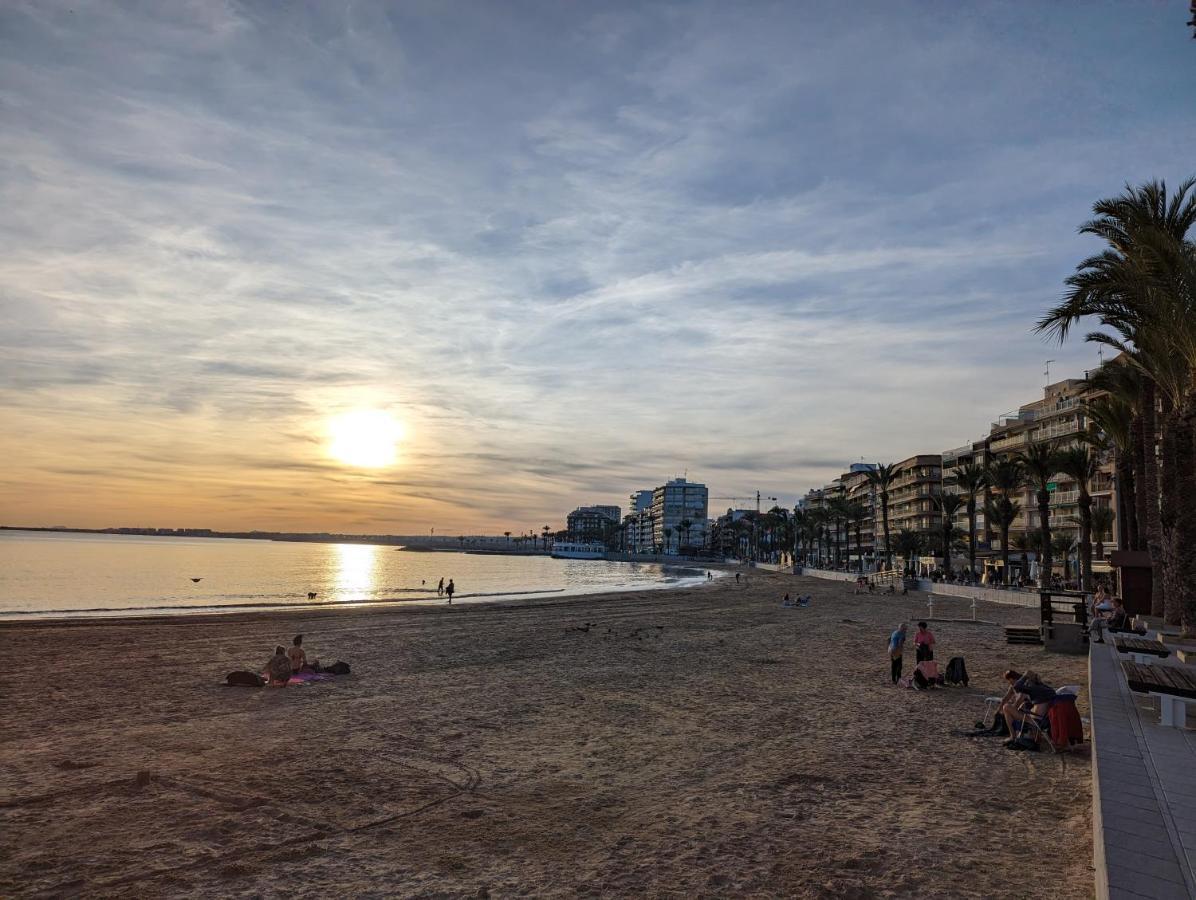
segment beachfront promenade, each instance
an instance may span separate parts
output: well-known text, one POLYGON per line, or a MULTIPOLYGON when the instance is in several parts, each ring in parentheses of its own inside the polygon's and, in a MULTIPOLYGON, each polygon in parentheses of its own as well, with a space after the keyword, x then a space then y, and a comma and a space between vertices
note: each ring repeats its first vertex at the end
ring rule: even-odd
MULTIPOLYGON (((1123 899, 1187 900, 1196 896, 1196 731, 1159 725, 1158 699, 1131 692, 1121 663, 1129 658, 1111 642, 1090 645, 1089 672, 1091 702, 1093 757, 1093 832, 1097 898, 1123 899)), ((1165 659, 1154 664, 1169 665, 1165 659)))

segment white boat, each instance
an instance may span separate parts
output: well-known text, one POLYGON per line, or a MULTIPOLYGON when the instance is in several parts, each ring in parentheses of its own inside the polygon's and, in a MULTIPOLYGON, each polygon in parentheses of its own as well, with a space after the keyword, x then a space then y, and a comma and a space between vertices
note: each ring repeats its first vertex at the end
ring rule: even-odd
POLYGON ((553 543, 550 555, 554 558, 571 559, 601 559, 605 557, 606 550, 603 544, 599 543, 575 542, 558 542, 553 543))

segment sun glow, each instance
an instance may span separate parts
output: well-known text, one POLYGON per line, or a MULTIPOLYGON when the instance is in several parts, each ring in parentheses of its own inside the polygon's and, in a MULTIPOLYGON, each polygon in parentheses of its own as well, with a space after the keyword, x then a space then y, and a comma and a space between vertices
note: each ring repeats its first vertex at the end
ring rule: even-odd
POLYGON ((347 465, 365 468, 379 468, 391 465, 396 461, 396 444, 404 433, 399 422, 388 413, 381 410, 357 410, 334 417, 328 424, 330 439, 328 450, 331 457, 347 465))

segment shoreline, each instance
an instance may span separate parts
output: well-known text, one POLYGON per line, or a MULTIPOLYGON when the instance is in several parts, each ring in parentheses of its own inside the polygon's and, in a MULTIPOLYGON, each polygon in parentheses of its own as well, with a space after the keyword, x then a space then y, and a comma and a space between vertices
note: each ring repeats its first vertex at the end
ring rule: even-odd
POLYGON ((64 611, 14 613, 0 611, 0 631, 26 627, 62 628, 91 625, 167 624, 172 622, 195 624, 212 621, 239 623, 282 616, 300 616, 383 615, 389 613, 433 612, 440 609, 544 607, 604 596, 706 588, 716 586, 724 576, 718 576, 711 582, 647 584, 635 587, 621 586, 603 590, 569 593, 569 588, 481 595, 459 595, 453 605, 441 597, 342 602, 281 604, 270 607, 230 605, 223 607, 199 607, 177 612, 152 612, 133 614, 134 610, 112 609, 112 615, 85 614, 103 610, 77 610, 81 614, 55 615, 64 611), (461 603, 471 597, 492 597, 461 603), (541 598, 559 603, 540 603, 541 598))

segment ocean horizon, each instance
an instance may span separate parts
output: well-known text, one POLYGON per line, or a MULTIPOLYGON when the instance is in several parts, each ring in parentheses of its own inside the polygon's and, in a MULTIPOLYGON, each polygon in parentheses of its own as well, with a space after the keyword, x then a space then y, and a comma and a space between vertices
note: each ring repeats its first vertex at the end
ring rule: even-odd
POLYGON ((424 605, 448 602, 436 592, 441 578, 455 581, 454 603, 655 589, 701 583, 706 571, 690 565, 554 559, 548 556, 483 554, 447 550, 434 553, 405 552, 394 546, 358 543, 280 542, 250 539, 128 535, 7 530, 0 533, 0 620, 34 617, 95 617, 211 613, 387 604, 424 605))

